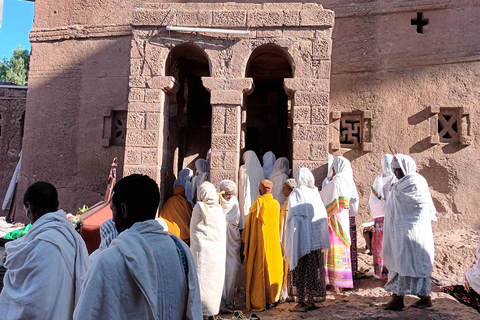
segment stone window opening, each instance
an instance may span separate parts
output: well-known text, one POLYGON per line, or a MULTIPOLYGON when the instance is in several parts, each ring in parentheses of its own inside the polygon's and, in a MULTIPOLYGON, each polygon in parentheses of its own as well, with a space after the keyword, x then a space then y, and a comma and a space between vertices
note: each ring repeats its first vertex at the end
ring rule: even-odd
POLYGON ((428 18, 424 19, 423 16, 423 12, 417 12, 416 17, 416 19, 411 19, 411 25, 415 25, 417 33, 423 34, 423 27, 429 24, 429 20, 428 18))
POLYGON ((118 146, 125 146, 126 130, 127 115, 127 111, 123 110, 108 110, 104 115, 104 123, 102 145, 103 147, 118 146))
POLYGON ((333 151, 343 148, 348 149, 354 149, 366 152, 370 152, 373 150, 372 135, 372 112, 369 110, 360 111, 356 110, 352 112, 331 111, 330 119, 332 130, 337 133, 332 135, 333 139, 330 143, 330 149, 333 151), (339 138, 335 141, 335 136, 339 138))
POLYGON ((440 142, 450 143, 451 142, 455 142, 459 141, 459 127, 458 123, 459 115, 459 111, 451 109, 441 109, 438 118, 438 131, 440 142))
POLYGON ((207 89, 203 86, 202 77, 210 77, 210 71, 209 62, 206 55, 200 47, 189 43, 183 43, 172 48, 166 61, 166 75, 173 76, 179 84, 179 90, 170 97, 168 148, 170 151, 172 167, 172 171, 176 176, 180 170, 186 167, 194 168, 194 162, 199 158, 205 158, 211 146, 211 131, 212 107, 210 101, 210 94, 207 89))
POLYGON ((342 148, 346 148, 357 149, 361 147, 362 139, 362 115, 353 113, 342 113, 340 121, 340 144, 342 148))
POLYGON ((284 88, 284 79, 293 77, 293 72, 290 59, 283 49, 273 44, 266 44, 255 49, 252 53, 247 63, 246 70, 246 77, 251 77, 254 82, 254 88, 252 93, 247 97, 245 102, 246 118, 243 128, 245 135, 245 150, 253 150, 260 157, 268 151, 272 151, 277 157, 285 157, 291 161, 293 152, 292 139, 292 125, 291 102, 284 88))
POLYGON ((441 143, 460 143, 461 146, 467 146, 472 143, 473 137, 471 133, 470 110, 468 107, 448 107, 430 106, 428 109, 428 113, 430 117, 430 144, 435 145, 441 143))

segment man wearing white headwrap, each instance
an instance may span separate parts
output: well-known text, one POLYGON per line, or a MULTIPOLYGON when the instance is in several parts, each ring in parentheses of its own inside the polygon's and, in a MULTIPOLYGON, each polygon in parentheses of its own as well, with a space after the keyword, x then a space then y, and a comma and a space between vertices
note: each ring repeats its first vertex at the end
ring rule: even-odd
POLYGON ((327 214, 315 184, 314 176, 308 168, 300 168, 295 175, 296 188, 290 194, 288 200, 288 209, 285 236, 285 254, 289 264, 291 282, 288 284, 290 297, 294 297, 298 304, 291 311, 304 312, 313 307, 315 302, 325 301, 326 291, 324 261, 322 250, 330 248, 327 214))
POLYGON ((273 182, 273 187, 272 192, 273 198, 281 204, 286 200, 286 198, 283 193, 284 183, 289 177, 289 162, 287 158, 283 157, 277 159, 274 166, 273 170, 268 179, 273 182))
POLYGON ((275 155, 272 151, 269 151, 264 154, 262 159, 263 161, 263 167, 264 175, 265 179, 269 179, 268 178, 272 172, 273 171, 276 160, 276 156, 275 155))
POLYGON ((196 266, 199 284, 203 315, 212 319, 219 311, 224 286, 226 255, 226 224, 225 217, 214 186, 209 182, 203 182, 199 187, 197 193, 197 202, 193 210, 190 228, 190 247, 196 266))
POLYGON ((241 238, 239 227, 240 212, 238 200, 235 195, 237 191, 235 182, 228 180, 222 180, 216 190, 221 193, 220 201, 226 220, 226 258, 225 281, 222 298, 222 305, 228 309, 232 309, 236 306, 234 300, 235 294, 235 288, 237 285, 237 280, 242 267, 240 256, 241 238))
POLYGON ((404 309, 404 294, 416 295, 421 299, 412 306, 420 308, 432 307, 430 295, 431 286, 430 279, 433 267, 434 255, 434 245, 431 221, 436 221, 436 212, 428 186, 427 182, 424 177, 417 173, 415 161, 409 155, 396 154, 392 163, 393 171, 398 180, 393 186, 386 203, 385 208, 384 233, 382 255, 383 260, 389 271, 387 284, 385 286, 386 291, 392 292, 392 300, 386 305, 385 309, 398 311, 404 309))
POLYGON ((192 196, 194 199, 194 204, 196 201, 197 191, 199 187, 204 181, 208 181, 209 165, 207 161, 204 159, 200 158, 195 161, 195 163, 196 173, 192 180, 192 196))
POLYGON ((241 214, 239 224, 240 230, 243 230, 248 213, 253 202, 255 202, 259 193, 258 187, 260 183, 264 178, 264 172, 254 151, 248 150, 243 155, 244 165, 241 166, 239 172, 239 193, 238 191, 239 198, 240 210, 241 214))
POLYGON ((329 153, 328 156, 328 167, 327 176, 322 182, 322 190, 326 185, 332 178, 333 173, 332 168, 333 170, 332 163, 333 165, 334 156, 329 153))
POLYGON ((391 190, 392 184, 396 182, 396 178, 391 168, 391 164, 394 156, 390 154, 385 154, 382 158, 382 165, 383 171, 381 175, 377 176, 371 188, 371 192, 369 200, 370 212, 371 215, 374 220, 374 226, 372 240, 372 248, 374 268, 374 277, 381 279, 388 279, 388 271, 383 262, 380 256, 380 253, 382 249, 384 216, 385 216, 384 207, 385 202, 391 190))
POLYGON ((175 181, 173 187, 174 188, 178 186, 179 185, 183 186, 185 189, 185 196, 188 201, 193 205, 193 188, 191 180, 192 180, 193 176, 193 171, 189 168, 184 168, 179 172, 178 177, 175 181))
POLYGON ((333 169, 333 175, 331 180, 320 193, 328 215, 329 235, 331 247, 326 254, 327 267, 326 271, 327 277, 326 281, 327 285, 331 285, 338 288, 353 288, 352 259, 350 252, 352 241, 350 230, 350 215, 358 210, 358 196, 353 178, 353 174, 349 160, 341 156, 337 156, 334 160, 332 165, 333 169))

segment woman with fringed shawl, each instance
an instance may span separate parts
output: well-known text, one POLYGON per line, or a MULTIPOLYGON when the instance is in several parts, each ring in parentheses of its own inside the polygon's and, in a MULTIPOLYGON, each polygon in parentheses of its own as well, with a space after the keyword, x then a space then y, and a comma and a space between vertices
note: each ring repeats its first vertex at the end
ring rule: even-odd
POLYGON ((353 174, 349 160, 341 156, 337 156, 332 163, 333 171, 332 180, 324 187, 320 193, 324 204, 327 210, 329 229, 330 248, 325 255, 326 265, 326 284, 339 288, 353 288, 352 260, 350 251, 352 242, 350 234, 350 212, 358 208, 358 196, 353 178, 353 174), (351 209, 352 202, 354 203, 351 209))

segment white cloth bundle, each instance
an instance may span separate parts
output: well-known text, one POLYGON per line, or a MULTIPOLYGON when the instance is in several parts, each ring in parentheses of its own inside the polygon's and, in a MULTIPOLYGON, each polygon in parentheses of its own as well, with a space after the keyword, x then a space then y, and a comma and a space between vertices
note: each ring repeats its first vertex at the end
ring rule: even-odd
POLYGON ((0 314, 3 319, 61 319, 71 319, 81 291, 81 279, 86 274, 89 263, 88 253, 84 241, 75 230, 62 209, 42 215, 33 225, 27 235, 5 245, 5 250, 7 257, 4 267, 8 269, 4 278, 4 287, 0 295, 0 314))
POLYGON ((300 168, 296 173, 295 179, 297 186, 291 193, 288 199, 288 210, 286 222, 285 239, 285 254, 289 262, 289 269, 292 270, 297 267, 299 259, 314 250, 330 248, 328 229, 327 213, 320 197, 318 190, 315 186, 313 174, 306 168, 300 168))

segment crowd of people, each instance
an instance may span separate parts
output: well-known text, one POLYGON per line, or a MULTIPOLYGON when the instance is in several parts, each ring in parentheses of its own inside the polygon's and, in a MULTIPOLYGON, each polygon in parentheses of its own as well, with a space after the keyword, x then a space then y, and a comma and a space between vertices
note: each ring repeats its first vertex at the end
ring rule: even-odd
MULTIPOLYGON (((336 291, 353 287, 357 264, 355 216, 358 212, 359 198, 350 161, 341 156, 329 156, 328 173, 319 192, 312 172, 306 168, 299 169, 292 175, 287 158, 276 159, 272 151, 263 155, 263 167, 254 151, 246 151, 243 155, 243 165, 239 168, 238 187, 234 181, 223 179, 216 188, 209 180, 209 160, 199 159, 195 162, 195 172, 188 168, 181 170, 174 184, 173 196, 158 210, 160 196, 157 184, 147 176, 135 174, 122 179, 114 186, 111 204, 113 219, 101 225, 101 246, 89 258, 83 241, 58 207, 57 192, 51 184, 42 181, 32 184, 25 193, 24 204, 33 226, 28 235, 6 245, 4 288, 0 295, 0 313, 10 319, 35 318, 40 314, 47 319, 213 319, 221 310, 234 312, 237 288, 244 287, 247 310, 260 311, 273 308, 280 302, 296 302, 291 312, 308 312, 325 299, 328 286, 336 291)), ((434 249, 431 222, 437 218, 426 180, 417 172, 414 160, 405 154, 385 155, 382 159, 383 172, 374 180, 369 201, 374 227, 372 246, 375 275, 387 281, 384 289, 392 293, 392 300, 384 308, 388 310, 403 310, 406 293, 421 298, 412 306, 420 308, 431 307, 430 286, 434 249)))

